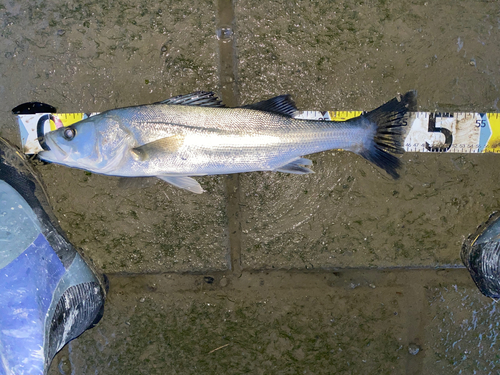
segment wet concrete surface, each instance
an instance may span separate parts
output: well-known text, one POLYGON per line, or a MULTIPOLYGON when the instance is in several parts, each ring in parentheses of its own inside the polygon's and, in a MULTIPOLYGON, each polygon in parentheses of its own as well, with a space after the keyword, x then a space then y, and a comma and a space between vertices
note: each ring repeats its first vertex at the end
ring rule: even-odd
POLYGON ((403 158, 404 164, 402 176, 398 181, 394 181, 370 164, 344 152, 333 151, 312 156, 314 174, 303 177, 271 173, 246 174, 241 177, 242 203, 241 207, 242 245, 242 263, 245 268, 305 268, 309 269, 339 267, 435 267, 460 266, 461 262, 457 252, 466 236, 498 206, 498 189, 485 181, 498 181, 497 171, 487 167, 496 164, 498 155, 434 154, 406 154, 403 158))
POLYGON ((51 374, 57 374, 56 364, 65 365, 64 373, 143 374, 246 373, 259 374, 277 373, 335 374, 423 374, 495 373, 498 327, 495 302, 478 294, 465 269, 453 270, 356 270, 308 273, 287 271, 245 272, 239 276, 223 273, 200 275, 165 274, 161 275, 112 276, 105 317, 98 326, 71 343, 56 358, 51 374))
MULTIPOLYGON (((65 347, 55 360, 49 374, 279 373, 412 374, 496 373, 499 365, 496 353, 496 302, 481 296, 458 258, 462 241, 499 206, 497 155, 437 154, 405 153, 400 179, 396 181, 357 156, 339 150, 312 155, 314 175, 296 176, 272 172, 197 178, 207 192, 199 197, 161 182, 148 181, 142 188, 120 188, 117 179, 53 165, 35 164, 45 182, 54 211, 69 237, 111 280, 104 321, 65 347)), ((230 105, 246 104, 290 92, 301 110, 369 110, 402 92, 417 89, 420 111, 498 111, 500 19, 497 2, 480 1, 370 1, 266 2, 232 1, 86 2, 69 1, 5 2, 0 3, 1 34, 0 87, 1 136, 20 142, 11 108, 25 101, 42 101, 56 106, 60 112, 97 111, 123 106, 153 102, 197 90, 214 90, 230 105)))
POLYGON ((213 270, 227 270, 229 266, 226 206, 224 196, 224 176, 202 178, 204 189, 208 192, 209 199, 202 195, 187 194, 179 189, 171 189, 169 185, 156 179, 147 180, 145 186, 120 188, 119 179, 92 174, 79 170, 71 170, 57 165, 48 165, 40 168, 51 195, 54 210, 61 219, 63 228, 74 243, 78 243, 88 257, 92 258, 97 267, 107 273, 158 273, 166 270, 183 272, 213 270))

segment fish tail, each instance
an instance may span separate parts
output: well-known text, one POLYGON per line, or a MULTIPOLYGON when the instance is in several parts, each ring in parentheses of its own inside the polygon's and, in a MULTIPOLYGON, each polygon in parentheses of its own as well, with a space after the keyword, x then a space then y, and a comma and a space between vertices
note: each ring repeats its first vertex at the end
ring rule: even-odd
POLYGON ((400 160, 393 154, 400 154, 404 153, 403 144, 403 127, 407 125, 405 118, 408 111, 414 111, 416 108, 416 91, 410 91, 402 96, 397 97, 393 99, 374 110, 362 115, 361 118, 375 124, 375 133, 372 139, 359 151, 357 153, 384 170, 395 179, 400 178, 397 170, 401 164, 400 160))

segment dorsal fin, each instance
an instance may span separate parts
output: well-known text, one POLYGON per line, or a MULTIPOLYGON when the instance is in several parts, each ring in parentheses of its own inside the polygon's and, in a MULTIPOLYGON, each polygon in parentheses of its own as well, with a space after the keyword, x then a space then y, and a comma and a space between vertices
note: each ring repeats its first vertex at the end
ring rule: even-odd
POLYGON ((294 102, 290 95, 281 95, 267 100, 252 104, 241 107, 244 108, 257 110, 269 112, 289 117, 292 117, 297 110, 294 102))
POLYGON ((215 107, 225 107, 221 100, 218 99, 213 92, 198 91, 189 94, 176 96, 157 103, 156 104, 182 105, 200 106, 215 107))

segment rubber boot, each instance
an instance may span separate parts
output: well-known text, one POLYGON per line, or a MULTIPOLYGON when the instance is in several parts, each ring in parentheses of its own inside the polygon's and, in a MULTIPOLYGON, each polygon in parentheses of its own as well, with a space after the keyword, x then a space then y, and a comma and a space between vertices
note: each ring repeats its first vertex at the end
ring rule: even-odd
POLYGON ((0 137, 0 374, 46 374, 54 356, 67 343, 95 325, 102 317, 106 292, 106 281, 92 269, 66 238, 48 204, 48 199, 41 181, 23 154, 5 140, 0 137))
POLYGON ((485 296, 493 298, 500 298, 500 212, 496 212, 491 215, 487 221, 479 226, 474 234, 470 235, 462 246, 461 257, 464 264, 468 269, 473 280, 479 289, 485 296))

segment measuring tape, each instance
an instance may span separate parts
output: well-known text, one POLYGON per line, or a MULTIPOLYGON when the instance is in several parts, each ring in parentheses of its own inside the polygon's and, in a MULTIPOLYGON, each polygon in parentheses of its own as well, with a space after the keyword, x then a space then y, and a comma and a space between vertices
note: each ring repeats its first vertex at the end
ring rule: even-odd
MULTIPOLYGON (((410 112, 406 124, 403 128, 404 148, 406 152, 440 152, 473 153, 500 152, 500 113, 444 113, 410 112)), ((65 113, 61 114, 37 113, 37 114, 17 115, 21 134, 22 146, 25 153, 32 154, 40 152, 43 148, 39 141, 46 132, 51 131, 63 126, 68 126, 98 113, 65 113)), ((343 121, 362 115, 361 111, 304 111, 297 113, 296 118, 310 120, 343 121)))
POLYGON ((98 113, 56 113, 39 113, 33 114, 17 115, 18 122, 19 126, 23 151, 27 154, 35 154, 43 150, 43 143, 40 144, 39 140, 42 139, 44 134, 50 131, 56 130, 57 128, 69 126, 77 122, 87 118, 98 113))
MULTIPOLYGON (((409 112, 407 124, 403 127, 404 147, 405 152, 440 152, 473 153, 500 152, 500 113, 445 113, 409 112)), ((303 119, 334 121, 344 121, 362 115, 361 111, 328 111, 324 112, 312 111, 305 111, 294 117, 303 119)))

